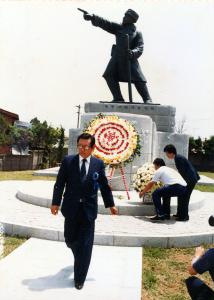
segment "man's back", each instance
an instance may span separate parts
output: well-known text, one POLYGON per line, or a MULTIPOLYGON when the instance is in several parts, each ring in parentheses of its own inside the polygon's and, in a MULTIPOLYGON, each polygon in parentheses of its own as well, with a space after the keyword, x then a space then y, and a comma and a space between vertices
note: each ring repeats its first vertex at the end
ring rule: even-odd
POLYGON ((181 155, 177 154, 176 154, 174 159, 175 161, 176 169, 177 167, 178 171, 187 183, 194 184, 200 179, 200 177, 197 172, 194 168, 190 161, 185 157, 181 155))
POLYGON ((186 186, 186 183, 177 171, 173 169, 166 166, 162 166, 157 170, 156 170, 152 180, 153 181, 158 182, 156 181, 161 181, 164 185, 168 185, 179 184, 183 186, 186 186))

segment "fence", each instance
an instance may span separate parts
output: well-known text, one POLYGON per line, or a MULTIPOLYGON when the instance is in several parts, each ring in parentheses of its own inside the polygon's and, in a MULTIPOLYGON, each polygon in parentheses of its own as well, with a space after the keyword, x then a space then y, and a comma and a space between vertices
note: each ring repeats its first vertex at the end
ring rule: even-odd
POLYGON ((32 151, 32 153, 28 155, 1 155, 0 158, 0 171, 13 171, 30 170, 39 169, 41 165, 43 151, 32 151))
POLYGON ((189 153, 189 159, 192 163, 196 170, 201 171, 205 171, 214 172, 214 155, 210 155, 198 154, 191 153, 190 155, 189 153))

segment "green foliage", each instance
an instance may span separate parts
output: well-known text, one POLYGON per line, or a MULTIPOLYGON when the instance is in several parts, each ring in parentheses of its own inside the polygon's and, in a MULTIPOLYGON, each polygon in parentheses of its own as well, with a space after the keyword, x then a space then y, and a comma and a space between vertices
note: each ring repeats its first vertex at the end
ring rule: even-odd
POLYGON ((22 237, 16 236, 12 236, 4 235, 4 240, 3 257, 4 257, 11 253, 13 251, 18 247, 24 243, 24 242, 28 240, 27 239, 22 237))
POLYGON ((214 154, 214 136, 211 136, 210 139, 205 139, 203 143, 203 146, 205 154, 212 155, 214 154))
POLYGON ((149 270, 145 270, 143 273, 144 281, 144 287, 146 290, 155 289, 156 283, 157 283, 157 279, 154 272, 149 270))
POLYGON ((214 155, 214 136, 211 136, 208 140, 206 137, 203 141, 199 136, 197 139, 195 139, 192 137, 189 138, 189 153, 199 154, 210 155, 214 155))
POLYGON ((195 188, 195 190, 198 190, 202 192, 213 192, 214 194, 214 186, 212 185, 203 185, 199 184, 201 185, 196 185, 195 188))
POLYGON ((59 130, 59 143, 57 151, 57 161, 59 162, 61 161, 63 157, 64 141, 65 137, 64 133, 65 131, 63 127, 62 129, 62 125, 59 130))
POLYGON ((166 249, 161 248, 157 248, 147 247, 148 248, 144 248, 144 253, 143 251, 144 257, 153 258, 154 258, 158 259, 156 258, 162 259, 166 258, 167 253, 166 249))
POLYGON ((5 119, 3 115, 0 114, 0 145, 5 145, 10 144, 10 126, 6 119, 5 119))
POLYGON ((189 153, 198 153, 196 154, 204 153, 203 147, 203 143, 201 138, 199 137, 196 139, 195 139, 192 137, 190 137, 189 140, 189 153))
POLYGON ((15 126, 11 126, 10 136, 11 138, 11 144, 15 144, 17 146, 20 153, 28 147, 30 142, 32 141, 33 135, 31 131, 31 129, 27 128, 20 128, 15 126))
POLYGON ((64 130, 62 127, 58 128, 53 128, 52 126, 48 125, 46 121, 42 122, 40 122, 36 117, 29 122, 32 124, 31 132, 32 131, 33 138, 30 144, 31 149, 34 149, 43 150, 43 154, 42 163, 41 167, 44 168, 48 167, 53 166, 56 164, 58 157, 60 160, 62 159, 64 143, 64 130), (55 157, 51 157, 51 152, 52 154, 53 149, 57 147, 58 144, 59 154, 55 157))

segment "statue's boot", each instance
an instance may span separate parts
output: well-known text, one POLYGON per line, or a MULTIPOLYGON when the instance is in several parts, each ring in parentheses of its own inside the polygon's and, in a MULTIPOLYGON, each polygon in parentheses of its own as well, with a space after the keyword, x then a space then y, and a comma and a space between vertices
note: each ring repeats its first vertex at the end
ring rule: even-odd
POLYGON ((115 78, 109 77, 104 77, 111 92, 113 96, 113 101, 111 102, 125 102, 121 93, 119 82, 114 79, 115 78))
POLYGON ((144 103, 149 104, 153 103, 146 84, 147 83, 139 81, 134 83, 136 88, 138 92, 141 96, 144 102, 144 103))

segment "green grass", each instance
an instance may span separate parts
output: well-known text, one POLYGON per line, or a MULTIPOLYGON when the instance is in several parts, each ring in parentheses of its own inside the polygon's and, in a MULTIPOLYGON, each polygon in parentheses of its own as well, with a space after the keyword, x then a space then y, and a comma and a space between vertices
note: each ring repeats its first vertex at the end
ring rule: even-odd
POLYGON ((56 178, 51 176, 37 176, 33 175, 34 171, 32 170, 28 170, 26 171, 0 171, 0 180, 51 180, 55 181, 56 178))
POLYGON ((214 172, 199 172, 199 174, 209 177, 213 179, 214 179, 214 172))
MULTIPOLYGON (((142 300, 188 300, 190 299, 185 286, 184 280, 189 277, 189 272, 188 274, 187 268, 190 263, 195 251, 195 248, 185 248, 181 249, 175 248, 168 249, 158 248, 150 248, 145 247, 143 250, 143 260, 142 293, 142 300)), ((212 286, 212 282, 211 278, 207 272, 202 275, 197 275, 209 285, 212 286)), ((204 245, 205 249, 212 247, 213 249, 214 245, 204 245)))
POLYGON ((197 190, 201 191, 202 192, 213 192, 214 194, 214 186, 210 185, 196 185, 194 189, 197 190))
POLYGON ((4 235, 3 238, 4 240, 3 253, 2 257, 4 257, 11 253, 13 251, 27 240, 28 239, 16 236, 12 236, 4 235))

